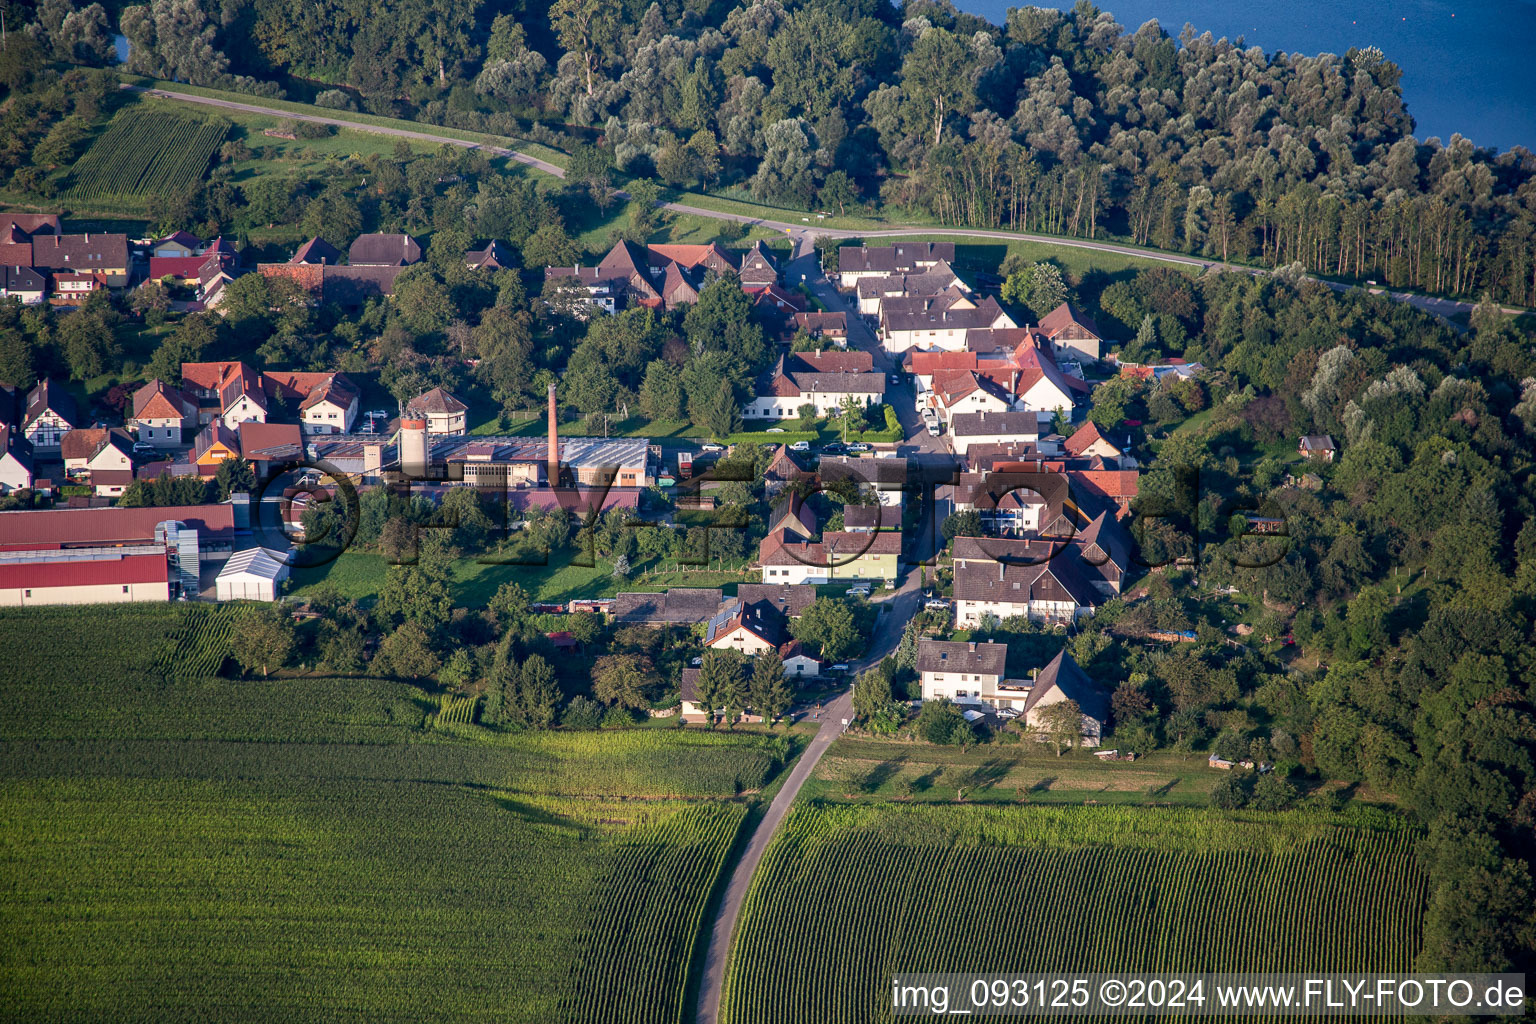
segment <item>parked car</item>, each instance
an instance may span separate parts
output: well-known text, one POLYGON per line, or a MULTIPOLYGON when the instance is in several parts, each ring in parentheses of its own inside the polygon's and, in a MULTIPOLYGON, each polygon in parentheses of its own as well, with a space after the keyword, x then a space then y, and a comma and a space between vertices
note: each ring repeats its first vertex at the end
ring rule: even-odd
POLYGON ((769 428, 764 432, 772 434, 781 434, 786 432, 784 428, 776 427, 772 427, 774 428, 769 428))
POLYGON ((725 446, 714 442, 701 444, 701 450, 704 452, 713 452, 717 453, 726 451, 725 446))
POLYGON ((802 452, 806 452, 810 450, 810 446, 809 442, 803 440, 792 443, 788 446, 791 451, 802 452))
POLYGON ((936 421, 930 421, 927 426, 927 433, 931 436, 936 437, 940 436, 941 431, 940 424, 936 421))
POLYGON ((946 611, 950 610, 950 604, 949 600, 941 598, 931 598, 924 601, 924 606, 925 610, 942 610, 946 611))
POLYGON ((873 446, 867 443, 859 442, 847 445, 847 450, 850 452, 859 453, 868 452, 873 450, 873 446))
POLYGON ((822 454, 833 455, 839 455, 843 454, 849 450, 848 446, 840 442, 834 441, 828 443, 821 448, 822 454))
POLYGON ((158 450, 154 446, 144 442, 135 442, 132 446, 132 453, 137 456, 158 454, 158 450))

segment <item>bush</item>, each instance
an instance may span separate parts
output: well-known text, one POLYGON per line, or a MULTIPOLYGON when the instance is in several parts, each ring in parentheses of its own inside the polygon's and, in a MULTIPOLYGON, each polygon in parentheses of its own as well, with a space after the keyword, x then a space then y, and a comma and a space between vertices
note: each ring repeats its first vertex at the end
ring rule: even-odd
POLYGON ((606 728, 626 728, 635 725, 636 721, 635 715, 631 710, 620 705, 613 705, 602 718, 601 727, 606 728))
POLYGON ((332 109, 351 111, 356 110, 356 104, 350 95, 341 89, 329 89, 318 94, 315 99, 315 105, 332 109))
POLYGON ((1212 806, 1222 810, 1237 810, 1248 804, 1249 794, 1243 777, 1235 774, 1228 774, 1213 790, 1210 797, 1212 806))
POLYGON ((1273 771, 1260 777, 1254 787, 1252 805, 1255 809, 1266 811, 1277 811, 1286 809, 1294 803, 1297 797, 1297 791, 1285 778, 1273 771))
POLYGON ((335 134, 335 126, 309 121, 301 121, 296 124, 295 133, 299 139, 318 139, 330 137, 335 134))
POLYGON ((584 696, 579 695, 572 698, 561 715, 561 723, 566 729, 589 731, 598 729, 602 724, 604 708, 600 703, 584 696))
POLYGON ((915 724, 916 733, 928 742, 938 745, 967 745, 976 739, 974 731, 957 706, 944 697, 924 702, 915 724))

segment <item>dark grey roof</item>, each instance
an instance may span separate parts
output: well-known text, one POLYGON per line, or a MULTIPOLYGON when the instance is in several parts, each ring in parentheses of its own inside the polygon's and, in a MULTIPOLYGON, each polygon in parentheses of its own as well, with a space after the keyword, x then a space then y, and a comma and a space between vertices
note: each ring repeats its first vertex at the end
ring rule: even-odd
POLYGON ((339 263, 342 255, 338 249, 320 237, 312 237, 299 247, 289 262, 293 264, 312 264, 335 265, 339 263))
POLYGON ((1040 432, 1038 414, 1033 411, 1011 411, 1007 412, 990 412, 956 413, 951 416, 950 427, 951 434, 961 436, 1005 436, 1037 438, 1040 432))
POLYGON ((129 266, 127 235, 123 234, 86 233, 80 234, 34 236, 32 241, 33 253, 32 265, 37 268, 86 273, 111 269, 125 269, 129 266))
POLYGON ((614 621, 622 623, 655 623, 688 624, 708 621, 719 610, 723 597, 721 589, 675 588, 664 593, 621 593, 616 595, 612 611, 614 621))
POLYGON ((43 277, 31 268, 24 266, 0 266, 0 289, 8 293, 25 292, 42 292, 45 285, 43 277))
POLYGON ((808 584, 756 584, 744 583, 737 586, 737 599, 747 605, 758 604, 769 604, 782 615, 797 617, 817 599, 816 586, 808 584))
POLYGON ((848 505, 843 508, 844 530, 865 529, 898 529, 901 525, 901 515, 894 510, 888 513, 879 505, 862 506, 858 505, 848 505))
POLYGON ((1086 580, 1077 565, 1077 552, 1065 551, 1056 557, 1037 565, 1002 562, 967 561, 955 564, 953 590, 956 600, 1004 604, 1026 604, 1036 601, 1071 603, 1079 607, 1095 607, 1101 600, 1086 580))
POLYGON ((684 701, 698 701, 698 683, 701 672, 700 668, 687 668, 682 671, 680 690, 680 699, 684 701))
POLYGON ((891 246, 867 247, 839 247, 839 272, 880 272, 888 274, 911 272, 923 264, 932 263, 940 260, 953 261, 955 254, 955 243, 903 243, 891 246))
POLYGON ((322 300, 343 306, 354 307, 363 305, 369 297, 392 295, 396 280, 406 267, 393 265, 352 265, 348 266, 325 266, 322 280, 322 300))
POLYGON ((859 483, 866 483, 880 490, 900 489, 906 485, 908 469, 906 458, 851 457, 834 456, 822 458, 818 467, 818 474, 823 482, 851 479, 859 483))
POLYGON ((1026 714, 1036 706, 1048 692, 1059 689, 1067 698, 1076 702, 1082 712, 1102 723, 1108 719, 1110 707, 1109 693, 1090 680, 1073 659, 1063 650, 1040 672, 1034 683, 1024 709, 1026 714))
POLYGON ((355 266, 403 266, 418 262, 421 258, 421 247, 411 236, 401 233, 376 233, 357 236, 349 249, 349 263, 355 266))
POLYGON ((29 426, 50 410, 72 426, 79 425, 80 419, 75 401, 62 384, 49 379, 42 379, 28 394, 24 426, 29 426))
POLYGON ((993 642, 984 643, 926 640, 919 641, 916 667, 919 672, 938 672, 977 673, 1002 678, 1006 673, 1007 645, 993 642))

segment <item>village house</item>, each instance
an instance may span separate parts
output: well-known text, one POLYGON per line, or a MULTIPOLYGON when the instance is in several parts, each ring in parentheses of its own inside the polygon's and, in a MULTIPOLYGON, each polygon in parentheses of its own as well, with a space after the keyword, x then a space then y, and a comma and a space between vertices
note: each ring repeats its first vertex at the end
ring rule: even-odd
POLYGON ((127 424, 134 429, 137 441, 163 448, 179 446, 183 442, 184 431, 196 428, 198 420, 198 404, 178 390, 155 378, 135 391, 132 400, 132 414, 127 424))
POLYGON ((771 251, 758 239, 743 257, 737 272, 743 289, 759 288, 780 284, 780 274, 777 261, 771 251))
POLYGON ((955 243, 902 243, 890 246, 844 246, 839 249, 837 274, 840 287, 847 289, 854 288, 859 280, 866 277, 884 277, 899 274, 910 274, 931 268, 941 261, 953 263, 955 256, 955 243))
POLYGON ((866 499, 872 498, 882 506, 895 510, 894 517, 899 523, 901 509, 904 505, 908 480, 907 460, 903 458, 860 456, 824 456, 818 465, 817 474, 823 485, 831 485, 845 480, 852 482, 866 499))
POLYGON ((1309 459, 1326 462, 1333 462, 1337 451, 1333 438, 1329 435, 1306 435, 1301 438, 1298 447, 1299 453, 1309 459))
POLYGON ((190 456, 192 464, 201 467, 216 467, 225 460, 240 457, 241 453, 238 435, 218 418, 208 423, 196 436, 190 456))
POLYGON ((1049 340, 1053 357, 1059 362, 1070 359, 1095 363, 1100 360, 1103 337, 1094 320, 1076 309, 1070 303, 1064 302, 1041 319, 1037 329, 1049 340))
POLYGON ((974 288, 959 276, 947 262, 940 261, 932 267, 918 273, 900 274, 883 277, 866 277, 858 281, 855 290, 858 312, 863 316, 880 319, 890 303, 900 304, 898 300, 929 298, 947 295, 968 300, 974 295, 974 288))
POLYGON ((792 318, 792 326, 795 331, 803 330, 813 339, 831 341, 836 347, 845 347, 847 335, 847 314, 842 312, 812 312, 796 312, 792 318))
POLYGON ((89 476, 99 471, 132 470, 132 438, 123 428, 77 428, 66 433, 62 439, 60 452, 66 474, 70 476, 89 476))
POLYGON ((0 422, 0 494, 7 494, 32 487, 34 464, 32 446, 16 427, 0 422))
POLYGON ((738 599, 729 603, 706 624, 704 644, 708 648, 716 650, 734 650, 746 656, 752 657, 769 650, 777 650, 786 638, 783 633, 782 620, 768 608, 758 604, 749 604, 738 599))
POLYGON ((819 541, 809 541, 787 530, 768 533, 760 545, 759 561, 765 583, 816 584, 843 581, 881 581, 894 584, 899 569, 902 541, 900 533, 883 531, 876 533, 823 532, 819 541))
POLYGON ((0 266, 0 299, 13 298, 25 305, 40 305, 46 297, 47 285, 45 278, 30 267, 24 266, 0 266))
POLYGON ((1063 443, 1064 452, 1074 458, 1090 459, 1096 457, 1106 460, 1106 468, 1134 468, 1136 464, 1135 460, 1124 454, 1124 450, 1106 437, 1100 427, 1091 420, 1087 420, 1063 443))
POLYGON ((742 409, 743 420, 784 419, 797 417, 803 405, 812 405, 819 417, 841 412, 843 401, 851 399, 866 408, 884 402, 886 375, 873 371, 873 359, 869 353, 858 351, 822 351, 781 354, 772 368, 757 384, 754 397, 742 409))
POLYGON ((74 284, 77 278, 89 278, 98 281, 102 287, 122 288, 128 283, 130 264, 128 241, 125 234, 84 233, 67 235, 43 234, 33 235, 31 239, 32 256, 30 266, 35 270, 48 272, 57 281, 62 277, 74 284))
POLYGON ((956 454, 964 456, 973 444, 999 444, 1014 441, 1036 441, 1041 433, 1038 413, 1026 411, 989 412, 988 411, 953 413, 949 420, 949 432, 951 445, 956 454))
POLYGON ((484 270, 493 272, 502 269, 515 268, 515 264, 502 242, 492 239, 482 249, 466 251, 464 259, 468 270, 484 270))
POLYGON ((968 561, 955 566, 953 588, 956 605, 956 622, 962 628, 978 626, 990 616, 1002 621, 1015 616, 1038 622, 1066 625, 1092 615, 1099 600, 1096 591, 1084 578, 1076 558, 1065 552, 1040 564, 1012 564, 1001 562, 968 561))
POLYGON ((1049 707, 1069 700, 1076 703, 1082 716, 1081 746, 1096 747, 1102 742, 1103 731, 1109 720, 1110 694, 1090 679, 1064 649, 1042 669, 1032 682, 1028 699, 1023 709, 1026 726, 1043 730, 1047 721, 1045 713, 1049 707))
POLYGON ((427 432, 431 435, 453 435, 466 433, 467 419, 467 406, 459 399, 441 387, 436 387, 412 399, 406 406, 405 415, 410 418, 427 421, 427 432))
POLYGON ((31 445, 35 456, 41 458, 58 455, 63 437, 81 422, 74 399, 61 384, 50 379, 42 379, 28 394, 22 425, 22 433, 31 445))
POLYGON ((912 348, 958 350, 968 348, 968 335, 973 331, 1015 328, 1019 326, 994 298, 988 297, 977 301, 954 288, 940 295, 883 299, 880 311, 880 333, 883 346, 887 352, 900 353, 912 348))
POLYGON ((1008 648, 1006 644, 992 642, 942 641, 923 638, 918 643, 916 669, 920 677, 923 700, 947 699, 956 704, 991 704, 996 707, 1007 707, 1011 701, 1017 700, 1021 709, 1027 693, 1004 689, 1008 648))
POLYGON ((183 390, 199 402, 199 422, 205 423, 216 417, 232 430, 247 421, 266 422, 275 403, 285 407, 288 415, 298 419, 309 434, 350 433, 360 406, 361 391, 343 373, 288 371, 257 372, 242 362, 182 363, 183 390))

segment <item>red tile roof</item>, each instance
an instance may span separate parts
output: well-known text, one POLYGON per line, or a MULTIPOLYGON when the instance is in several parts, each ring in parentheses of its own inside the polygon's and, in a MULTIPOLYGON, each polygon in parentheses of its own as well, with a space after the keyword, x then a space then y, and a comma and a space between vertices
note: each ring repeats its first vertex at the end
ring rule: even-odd
POLYGON ((0 590, 149 583, 162 583, 168 580, 167 560, 163 554, 142 554, 95 560, 63 560, 47 562, 13 563, 0 563, 0 590))
POLYGON ((0 549, 22 549, 140 543, 152 541, 156 524, 169 520, 181 521, 199 530, 201 540, 231 538, 234 531, 234 509, 230 504, 129 508, 60 509, 0 512, 0 549))

